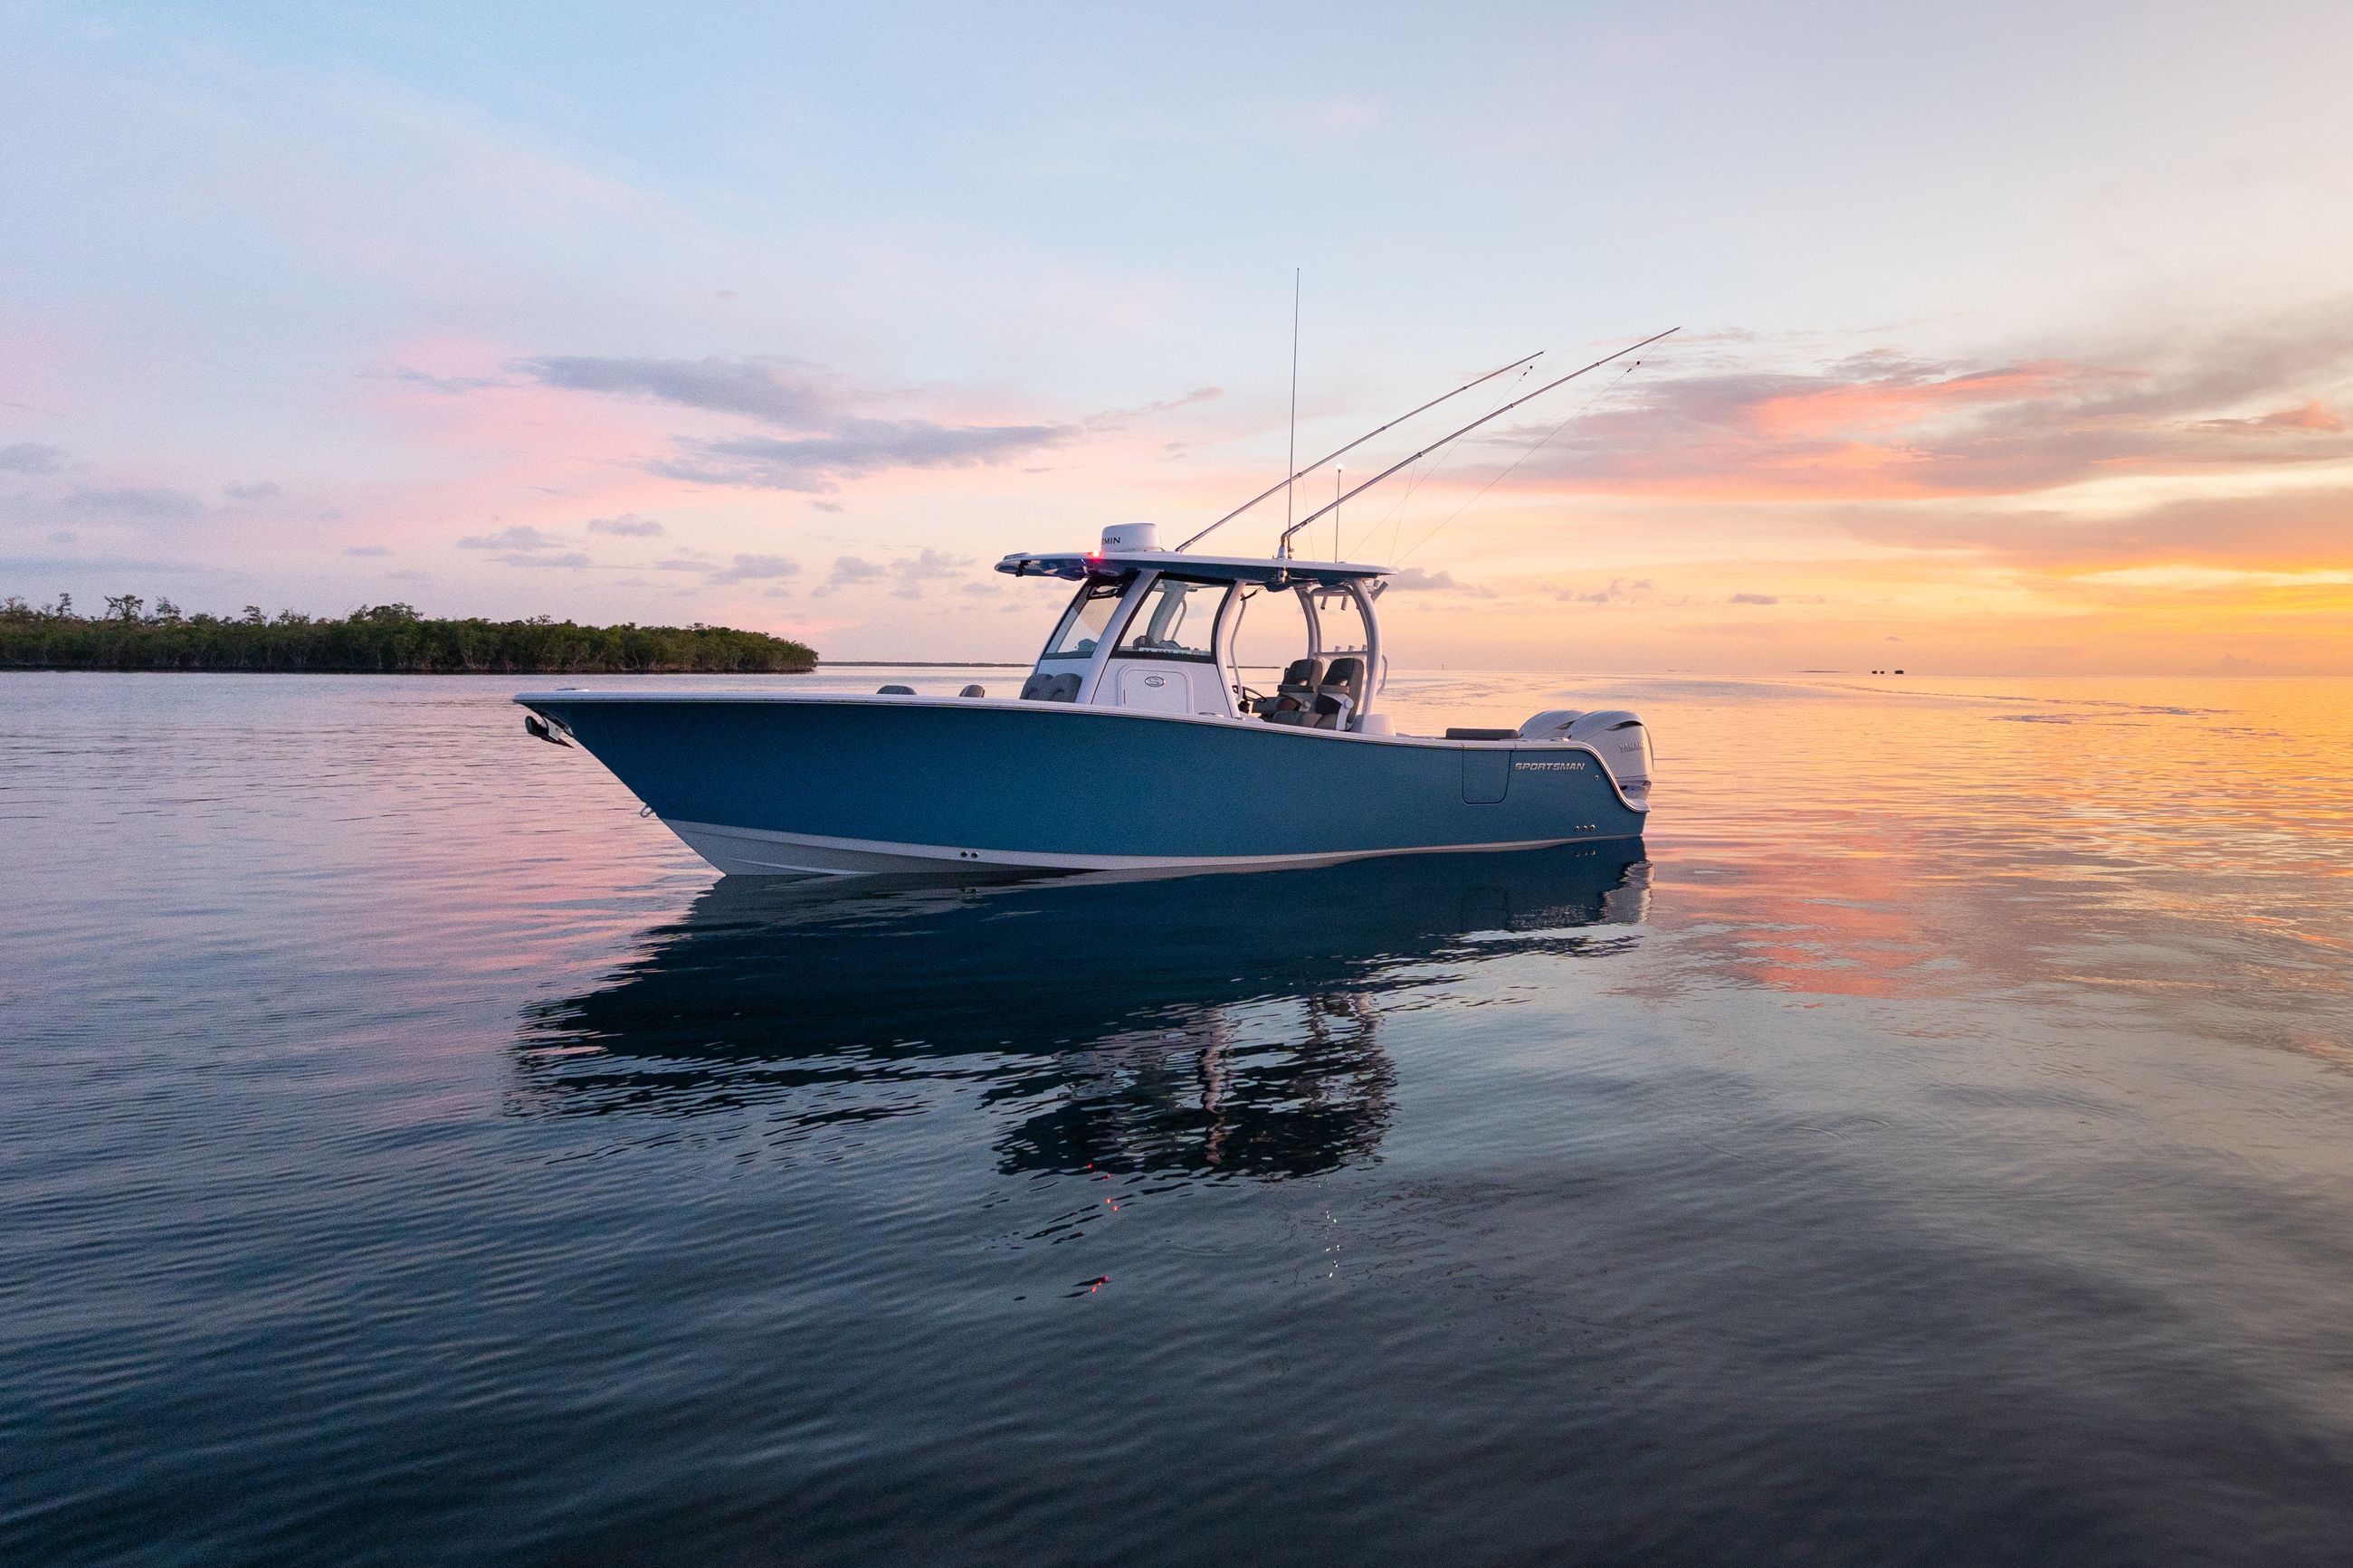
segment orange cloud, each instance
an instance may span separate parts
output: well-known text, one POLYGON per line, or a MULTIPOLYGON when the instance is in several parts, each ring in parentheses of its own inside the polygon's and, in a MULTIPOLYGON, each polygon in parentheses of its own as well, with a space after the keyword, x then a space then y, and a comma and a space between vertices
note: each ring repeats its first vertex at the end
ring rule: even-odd
POLYGON ((2197 565, 2286 570, 2316 570, 2353 565, 2353 488, 2332 487, 2263 496, 2164 500, 2121 516, 2079 517, 2057 510, 2011 514, 1896 507, 1843 510, 1840 518, 1853 534, 1875 542, 1936 552, 1967 552, 1986 560, 2040 572, 2101 572, 2138 565, 2197 565))

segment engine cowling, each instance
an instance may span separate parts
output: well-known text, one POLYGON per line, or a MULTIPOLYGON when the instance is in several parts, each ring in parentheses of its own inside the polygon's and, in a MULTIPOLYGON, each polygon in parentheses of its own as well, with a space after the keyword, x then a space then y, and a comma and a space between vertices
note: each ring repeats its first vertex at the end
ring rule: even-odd
POLYGON ((1591 746, 1600 756, 1621 793, 1637 805, 1645 804, 1651 781, 1654 758, 1649 731, 1638 715, 1629 710, 1600 710, 1583 714, 1568 725, 1564 739, 1591 746))
POLYGON ((1536 713, 1520 726, 1518 733, 1524 740, 1557 741, 1566 739, 1572 725, 1584 717, 1584 710, 1554 710, 1536 713))

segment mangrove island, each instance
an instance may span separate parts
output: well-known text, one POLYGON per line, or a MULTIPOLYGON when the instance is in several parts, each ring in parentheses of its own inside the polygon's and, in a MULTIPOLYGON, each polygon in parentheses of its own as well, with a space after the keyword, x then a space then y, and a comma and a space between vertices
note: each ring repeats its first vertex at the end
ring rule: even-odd
POLYGON ((803 643, 756 632, 696 624, 688 626, 584 626, 543 616, 512 621, 427 618, 406 603, 364 606, 341 618, 317 617, 289 610, 268 616, 256 605, 233 616, 183 612, 168 599, 109 595, 104 615, 85 617, 62 593, 54 603, 37 607, 15 595, 0 603, 0 668, 343 673, 798 673, 814 668, 817 653, 803 643))

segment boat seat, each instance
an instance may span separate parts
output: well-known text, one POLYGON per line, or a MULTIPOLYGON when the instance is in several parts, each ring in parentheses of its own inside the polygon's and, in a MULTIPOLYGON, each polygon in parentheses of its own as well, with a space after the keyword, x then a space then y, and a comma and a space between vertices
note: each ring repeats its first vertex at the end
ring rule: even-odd
POLYGON ((1514 729, 1451 727, 1445 730, 1443 738, 1449 740, 1490 741, 1515 740, 1521 738, 1518 731, 1514 729))
POLYGON ((1355 657, 1340 657, 1333 659, 1317 687, 1314 709, 1314 725, 1319 728, 1345 730, 1349 717, 1357 704, 1356 688, 1362 678, 1365 667, 1362 659, 1355 657))
POLYGON ((1038 672, 1028 677, 1019 696, 1025 700, 1074 702, 1077 699, 1081 683, 1080 676, 1071 673, 1050 673, 1038 672))
POLYGON ((1293 661, 1285 669, 1273 696, 1259 699, 1252 706, 1253 710, 1269 722, 1295 725, 1311 724, 1314 719, 1314 707, 1323 673, 1322 660, 1310 657, 1293 661))
POLYGON ((1328 730, 1345 730, 1354 707, 1354 699, 1346 695, 1318 694, 1312 715, 1304 721, 1311 727, 1328 730))

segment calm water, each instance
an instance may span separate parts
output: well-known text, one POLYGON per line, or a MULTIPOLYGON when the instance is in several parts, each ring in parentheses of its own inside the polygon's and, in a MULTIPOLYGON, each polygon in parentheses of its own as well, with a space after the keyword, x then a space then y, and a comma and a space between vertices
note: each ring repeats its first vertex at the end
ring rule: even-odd
POLYGON ((1662 752, 1656 831, 1641 849, 1402 861, 1245 878, 820 890, 718 882, 586 757, 526 741, 502 680, 0 675, 0 1562, 38 1563, 2336 1563, 2353 1546, 2353 682, 1562 680, 1450 674, 1392 682, 1406 721, 1495 722, 1616 697, 1651 719, 1662 752))

